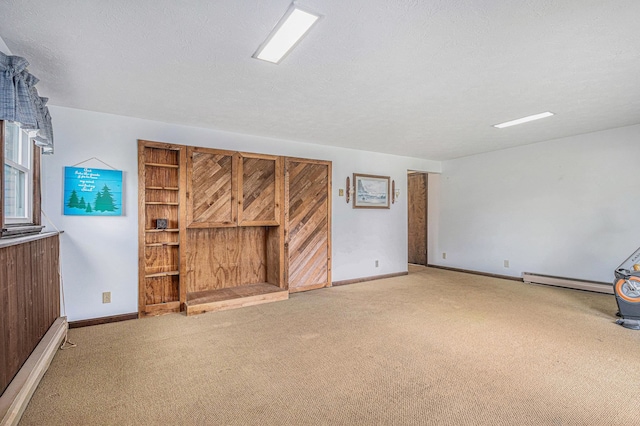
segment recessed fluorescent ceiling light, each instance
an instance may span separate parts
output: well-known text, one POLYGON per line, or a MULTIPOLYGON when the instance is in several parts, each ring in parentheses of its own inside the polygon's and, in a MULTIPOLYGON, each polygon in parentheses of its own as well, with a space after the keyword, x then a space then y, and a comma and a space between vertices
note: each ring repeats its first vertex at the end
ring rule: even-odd
POLYGON ((288 10, 271 32, 265 41, 251 57, 278 64, 306 34, 321 16, 303 9, 292 3, 288 10))
POLYGON ((545 112, 543 113, 537 114, 510 121, 494 125, 492 126, 498 128, 503 128, 519 124, 544 118, 549 117, 555 114, 551 112, 545 112))

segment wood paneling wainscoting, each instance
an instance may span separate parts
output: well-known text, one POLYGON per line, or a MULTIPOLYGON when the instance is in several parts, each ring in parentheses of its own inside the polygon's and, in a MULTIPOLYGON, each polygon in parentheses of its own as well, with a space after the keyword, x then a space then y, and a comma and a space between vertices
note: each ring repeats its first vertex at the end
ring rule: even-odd
POLYGON ((37 236, 0 241, 0 283, 0 392, 4 390, 50 327, 60 315, 60 287, 58 263, 59 259, 59 238, 57 233, 37 236))
POLYGON ((0 240, 0 322, 0 423, 16 424, 30 397, 49 364, 66 330, 66 320, 60 317, 59 237, 59 233, 46 233, 37 235, 0 240))

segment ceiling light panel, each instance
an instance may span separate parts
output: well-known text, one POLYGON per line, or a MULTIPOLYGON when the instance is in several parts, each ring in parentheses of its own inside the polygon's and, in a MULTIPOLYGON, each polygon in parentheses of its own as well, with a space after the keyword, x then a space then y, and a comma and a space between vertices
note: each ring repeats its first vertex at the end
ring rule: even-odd
POLYGON ((271 32, 265 41, 257 50, 252 57, 277 64, 294 48, 322 16, 304 9, 299 6, 292 3, 290 7, 271 32))
POLYGON ((549 117, 555 114, 551 112, 544 112, 542 113, 533 115, 517 119, 494 125, 492 126, 498 128, 503 128, 512 126, 544 118, 549 117))

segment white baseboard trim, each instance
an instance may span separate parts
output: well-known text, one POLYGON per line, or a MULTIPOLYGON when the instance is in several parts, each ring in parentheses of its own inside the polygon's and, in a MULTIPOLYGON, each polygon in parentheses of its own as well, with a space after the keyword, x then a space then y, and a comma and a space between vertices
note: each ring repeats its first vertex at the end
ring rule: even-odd
POLYGON ((0 397, 0 426, 12 426, 17 425, 40 381, 47 370, 52 360, 63 341, 68 327, 66 317, 59 317, 54 322, 4 392, 0 397))
POLYGON ((577 279, 568 278, 544 275, 526 272, 522 272, 522 278, 525 283, 541 284, 575 289, 584 290, 608 294, 614 294, 613 285, 608 283, 595 282, 577 279))

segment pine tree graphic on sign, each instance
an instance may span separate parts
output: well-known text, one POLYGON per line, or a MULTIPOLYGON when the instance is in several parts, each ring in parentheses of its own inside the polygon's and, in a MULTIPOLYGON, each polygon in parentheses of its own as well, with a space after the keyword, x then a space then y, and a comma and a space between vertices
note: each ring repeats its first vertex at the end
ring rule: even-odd
POLYGON ((70 208, 78 208, 79 204, 79 202, 77 194, 75 190, 74 189, 71 193, 67 206, 70 208))
POLYGON ((97 192, 96 199, 94 205, 94 211, 115 211, 116 207, 112 196, 109 187, 105 184, 101 192, 97 192))

